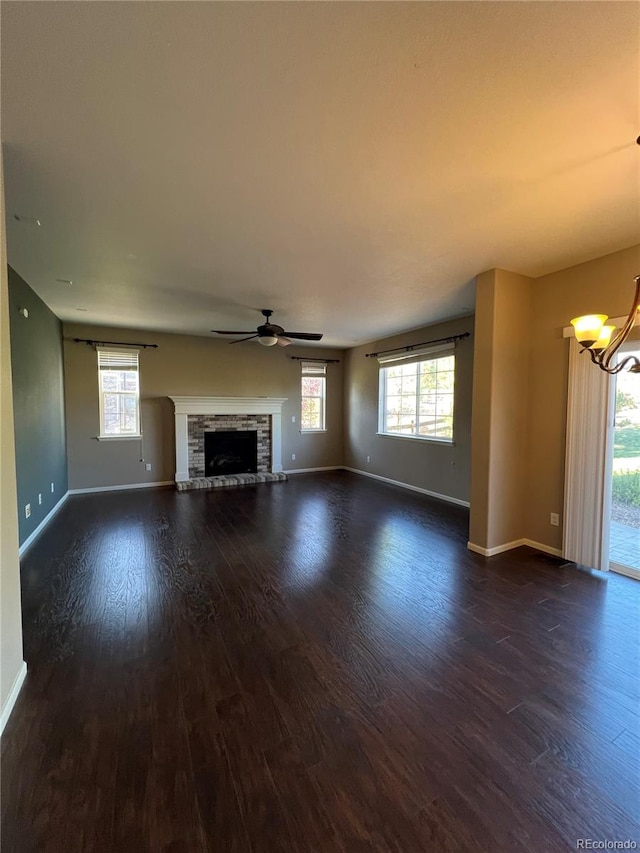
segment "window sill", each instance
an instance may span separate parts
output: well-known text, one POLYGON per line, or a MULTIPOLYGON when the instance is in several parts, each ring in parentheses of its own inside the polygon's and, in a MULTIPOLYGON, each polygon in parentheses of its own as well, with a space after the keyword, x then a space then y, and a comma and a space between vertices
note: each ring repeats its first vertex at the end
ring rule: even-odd
POLYGON ((99 441, 119 441, 136 440, 138 441, 142 439, 142 434, 131 435, 127 434, 128 435, 115 435, 105 436, 99 435, 94 438, 99 441))
POLYGON ((378 431, 376 434, 381 437, 414 441, 423 442, 450 447, 455 446, 455 442, 450 439, 439 438, 426 436, 409 435, 405 434, 384 433, 378 431))
POLYGON ((326 433, 328 431, 325 429, 309 429, 307 430, 300 430, 300 433, 303 434, 326 433))

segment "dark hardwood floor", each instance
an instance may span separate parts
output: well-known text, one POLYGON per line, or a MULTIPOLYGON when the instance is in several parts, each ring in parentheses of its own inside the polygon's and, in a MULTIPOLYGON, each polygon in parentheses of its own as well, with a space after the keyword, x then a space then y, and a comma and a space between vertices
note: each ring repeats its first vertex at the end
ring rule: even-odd
POLYGON ((26 682, 2 740, 2 853, 129 853, 388 851, 493 851, 574 851, 577 839, 640 841, 639 583, 625 577, 590 574, 525 548, 487 561, 466 551, 467 511, 343 472, 292 477, 289 483, 210 492, 141 491, 72 497, 22 562, 26 682))

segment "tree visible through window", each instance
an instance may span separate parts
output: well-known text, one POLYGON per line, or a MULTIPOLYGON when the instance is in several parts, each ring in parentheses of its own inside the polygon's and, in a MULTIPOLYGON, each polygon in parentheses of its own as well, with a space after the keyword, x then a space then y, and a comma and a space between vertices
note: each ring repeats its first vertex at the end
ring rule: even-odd
POLYGON ((100 406, 100 437, 135 436, 140 434, 139 401, 139 368, 138 351, 120 350, 111 351, 98 349, 98 363, 100 406))
POLYGON ((400 362, 380 369, 380 432, 391 435, 401 435, 440 439, 446 441, 453 441, 455 357, 452 353, 443 356, 405 363, 400 362))
POLYGON ((315 362, 302 362, 301 395, 301 431, 312 431, 325 430, 326 390, 326 365, 315 362))

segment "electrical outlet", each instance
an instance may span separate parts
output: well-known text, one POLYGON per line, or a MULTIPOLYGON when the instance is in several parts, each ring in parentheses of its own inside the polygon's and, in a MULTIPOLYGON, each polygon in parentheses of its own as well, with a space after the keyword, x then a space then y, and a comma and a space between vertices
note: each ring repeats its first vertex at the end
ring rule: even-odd
POLYGON ((557 513, 550 513, 550 524, 553 526, 559 526, 559 514, 557 513))
POLYGON ((296 454, 294 453, 292 453, 291 456, 292 461, 295 461, 296 459, 296 454))
POLYGON ((52 481, 50 485, 51 491, 51 493, 54 493, 55 489, 54 481, 53 483, 52 481))
POLYGON ((38 504, 41 505, 42 503, 42 495, 40 492, 38 495, 38 504))
POLYGON ((152 470, 152 466, 151 463, 146 463, 145 466, 146 471, 150 471, 152 470))
POLYGON ((370 463, 371 461, 371 456, 369 455, 367 455, 366 459, 367 463, 370 463))
POLYGON ((296 422, 296 417, 297 416, 293 415, 291 417, 291 422, 294 423, 296 422))
POLYGON ((31 506, 28 502, 25 506, 25 518, 29 518, 31 515, 31 506))

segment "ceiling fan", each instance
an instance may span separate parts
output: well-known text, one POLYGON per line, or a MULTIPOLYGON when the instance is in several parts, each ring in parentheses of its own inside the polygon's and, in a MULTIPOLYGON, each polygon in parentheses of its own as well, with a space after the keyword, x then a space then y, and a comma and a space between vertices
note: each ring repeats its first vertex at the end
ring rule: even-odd
POLYGON ((287 332, 280 326, 270 322, 270 318, 273 313, 271 309, 260 309, 266 321, 262 325, 258 326, 255 333, 248 331, 236 331, 210 330, 214 333, 224 335, 244 335, 248 336, 238 340, 230 341, 233 344, 257 338, 260 344, 266 346, 274 346, 272 345, 286 346, 290 345, 294 340, 309 341, 319 341, 324 336, 320 333, 287 332))

